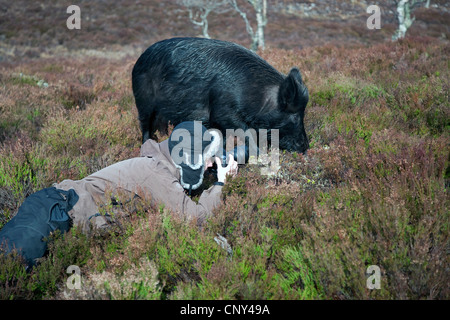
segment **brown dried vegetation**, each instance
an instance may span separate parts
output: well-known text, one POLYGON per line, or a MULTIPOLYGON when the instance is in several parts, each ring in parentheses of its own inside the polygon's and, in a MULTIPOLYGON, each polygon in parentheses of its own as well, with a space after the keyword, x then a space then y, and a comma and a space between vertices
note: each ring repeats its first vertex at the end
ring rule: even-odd
MULTIPOLYGON (((134 201, 115 209, 115 222, 109 231, 86 236, 74 229, 64 236, 52 234, 48 254, 34 270, 26 273, 17 257, 0 257, 0 299, 356 299, 448 299, 449 201, 449 45, 436 30, 443 25, 443 34, 448 34, 448 21, 421 11, 420 15, 430 27, 420 37, 414 28, 407 39, 394 43, 352 26, 355 21, 300 19, 277 12, 268 28, 269 49, 258 53, 283 73, 298 65, 311 93, 304 123, 312 145, 307 156, 286 152, 280 153, 280 169, 270 177, 261 174, 261 164, 242 166, 238 176, 228 181, 223 190, 224 203, 200 229, 194 222, 181 221, 162 207, 151 206, 144 201, 134 201), (68 265, 80 265, 83 282, 82 291, 67 290, 68 265), (381 290, 369 290, 366 285, 368 265, 378 265, 381 269, 381 290), (281 22, 307 24, 307 33, 285 32, 281 22), (219 234, 226 238, 232 250, 231 255, 213 240, 219 234), (333 42, 337 30, 341 30, 341 37, 333 42)), ((58 0, 28 7, 28 16, 41 18, 32 25, 19 24, 19 1, 8 7, 9 17, 1 22, 4 37, 2 53, 14 48, 16 55, 5 55, 0 67, 0 227, 9 221, 27 195, 64 178, 78 179, 113 163, 139 154, 140 134, 130 80, 131 69, 142 49, 157 39, 175 35, 191 35, 193 28, 171 2, 164 7, 159 1, 135 10, 123 5, 114 15, 100 14, 94 1, 84 4, 92 20, 83 31, 67 40, 68 30, 44 27, 49 16, 41 12, 62 7, 58 0), (165 32, 157 32, 160 25, 166 26, 165 32), (138 22, 153 16, 147 24, 138 22), (37 43, 36 31, 43 37, 37 43)), ((231 27, 223 27, 224 38, 246 44, 244 36, 231 27)), ((235 18, 221 16, 218 21, 231 21, 235 18)), ((64 24, 66 16, 62 10, 58 17, 64 24)))

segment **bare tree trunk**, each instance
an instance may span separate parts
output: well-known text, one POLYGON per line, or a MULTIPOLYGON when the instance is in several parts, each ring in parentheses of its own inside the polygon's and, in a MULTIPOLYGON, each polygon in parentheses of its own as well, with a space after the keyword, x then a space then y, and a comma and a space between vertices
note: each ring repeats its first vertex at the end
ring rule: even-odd
POLYGON ((256 51, 258 48, 265 49, 265 45, 264 28, 267 23, 267 0, 246 0, 251 4, 255 11, 256 15, 257 28, 255 33, 247 17, 247 14, 240 9, 237 4, 236 0, 230 0, 231 5, 241 16, 243 18, 246 25, 246 29, 252 40, 251 50, 256 51))
POLYGON ((210 12, 210 10, 204 10, 202 14, 200 14, 200 17, 201 21, 196 21, 194 15, 193 10, 191 9, 189 9, 189 17, 192 23, 193 23, 202 27, 203 36, 209 39, 210 37, 208 33, 208 18, 207 20, 208 15, 210 12))
POLYGON ((413 23, 415 21, 415 17, 412 17, 411 14, 414 8, 419 6, 423 4, 425 8, 429 8, 430 0, 401 0, 396 2, 397 6, 397 15, 399 26, 392 38, 393 41, 404 38, 406 33, 409 28, 413 23))
POLYGON ((248 34, 250 35, 252 42, 251 49, 254 51, 256 51, 258 46, 257 39, 257 37, 256 37, 252 27, 247 17, 246 13, 241 10, 238 6, 236 0, 230 0, 230 3, 233 8, 240 14, 244 21, 246 25, 246 29, 248 34))
POLYGON ((397 30, 393 36, 392 38, 394 41, 400 39, 404 38, 407 30, 411 26, 415 19, 414 17, 411 17, 411 6, 414 5, 415 1, 405 0, 400 0, 397 5, 397 16, 399 25, 397 30))
POLYGON ((210 38, 208 31, 208 16, 211 12, 215 12, 219 14, 224 13, 230 10, 228 3, 228 0, 178 0, 177 3, 185 7, 186 7, 189 13, 189 17, 190 21, 194 24, 202 27, 203 36, 206 38, 210 38))
POLYGON ((264 29, 266 25, 267 21, 266 13, 267 11, 267 0, 253 0, 254 7, 256 12, 257 28, 258 47, 264 50, 265 48, 264 29))
POLYGON ((202 26, 203 35, 204 37, 210 39, 210 37, 208 33, 208 25, 207 14, 203 20, 203 16, 202 15, 203 23, 203 28, 202 26))

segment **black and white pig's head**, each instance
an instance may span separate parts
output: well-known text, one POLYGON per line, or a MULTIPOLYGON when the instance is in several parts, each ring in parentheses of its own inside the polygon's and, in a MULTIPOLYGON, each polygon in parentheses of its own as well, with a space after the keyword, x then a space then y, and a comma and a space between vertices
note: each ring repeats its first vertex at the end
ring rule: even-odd
POLYGON ((297 68, 292 68, 290 72, 286 77, 279 87, 278 92, 278 118, 277 129, 279 129, 279 145, 280 149, 284 149, 290 151, 305 153, 309 147, 309 143, 304 126, 304 119, 305 109, 309 99, 308 89, 303 82, 300 72, 297 68))

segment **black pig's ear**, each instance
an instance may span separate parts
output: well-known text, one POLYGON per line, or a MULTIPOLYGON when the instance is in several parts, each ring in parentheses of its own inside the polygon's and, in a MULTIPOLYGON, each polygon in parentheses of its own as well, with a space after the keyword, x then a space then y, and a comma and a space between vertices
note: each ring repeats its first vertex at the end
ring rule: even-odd
POLYGON ((302 80, 300 72, 297 68, 292 68, 290 72, 279 87, 278 100, 280 109, 287 112, 294 113, 304 111, 304 110, 309 99, 308 91, 302 80))

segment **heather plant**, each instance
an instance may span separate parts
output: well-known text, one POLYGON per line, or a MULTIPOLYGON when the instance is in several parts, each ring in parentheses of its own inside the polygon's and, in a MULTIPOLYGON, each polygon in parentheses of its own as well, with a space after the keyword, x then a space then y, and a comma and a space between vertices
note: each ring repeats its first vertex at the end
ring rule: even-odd
MULTIPOLYGON (((223 203, 200 228, 195 221, 186 221, 150 199, 114 200, 122 206, 106 205, 101 212, 113 215, 114 220, 109 229, 85 235, 75 228, 63 235, 54 234, 49 240, 49 252, 33 271, 26 271, 17 256, 0 257, 0 298, 5 299, 448 299, 449 200, 449 89, 448 46, 437 39, 411 37, 395 43, 340 47, 328 45, 289 50, 269 48, 260 54, 283 73, 297 64, 310 91, 310 101, 306 109, 305 124, 311 147, 307 155, 280 151, 279 171, 269 176, 261 175, 261 163, 242 165, 236 177, 229 179, 223 188, 223 203), (66 284, 70 264, 81 268, 82 291, 70 290, 66 284), (381 289, 367 288, 367 268, 372 265, 380 266, 381 289), (229 250, 222 248, 214 239, 219 236, 226 238, 229 250)), ((31 193, 66 178, 78 179, 118 161, 138 155, 140 136, 129 77, 134 58, 113 59, 96 57, 43 58, 41 63, 25 61, 1 67, 0 72, 2 101, 0 119, 0 227, 12 218, 21 202, 31 193), (49 85, 39 86, 40 79, 49 85)))

